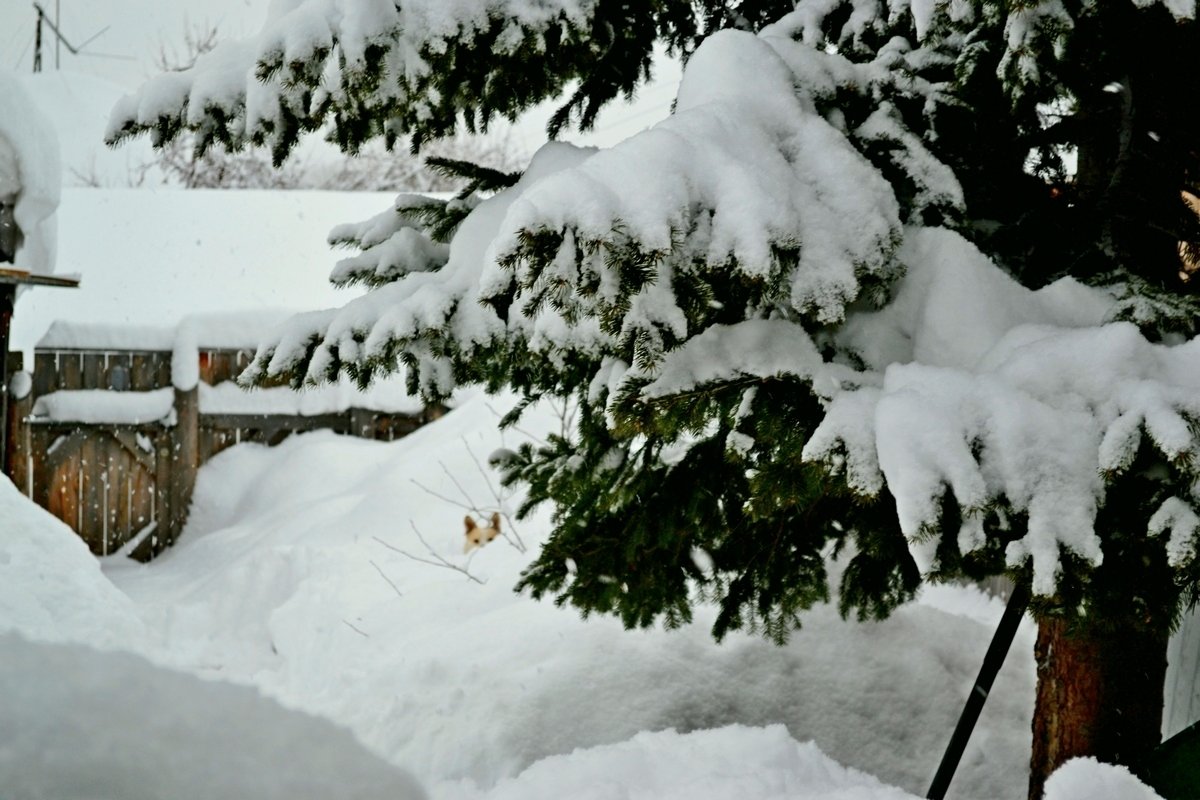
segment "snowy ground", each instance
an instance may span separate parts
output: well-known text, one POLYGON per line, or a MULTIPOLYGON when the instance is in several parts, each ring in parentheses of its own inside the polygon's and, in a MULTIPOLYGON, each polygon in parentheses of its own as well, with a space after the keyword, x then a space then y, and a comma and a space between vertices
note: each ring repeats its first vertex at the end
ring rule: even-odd
MULTIPOLYGON (((512 595, 511 587, 548 527, 544 518, 517 525, 521 542, 498 540, 469 558, 461 554, 463 504, 482 512, 516 505, 493 491, 493 477, 478 463, 518 435, 495 432, 498 399, 475 395, 438 422, 389 445, 318 433, 294 438, 273 449, 243 444, 203 467, 188 528, 177 546, 149 567, 109 559, 100 570, 75 536, 3 485, 0 502, 14 534, 0 539, 0 627, 21 635, 0 637, 0 692, 23 697, 18 714, 0 716, 0 785, 26 787, 18 797, 72 797, 70 780, 134 751, 144 763, 175 764, 181 749, 194 757, 185 781, 166 788, 136 782, 139 771, 116 769, 111 797, 273 797, 261 782, 236 783, 236 764, 252 763, 292 779, 290 797, 318 797, 332 774, 378 775, 379 797, 403 797, 407 781, 320 720, 279 709, 223 682, 252 685, 287 708, 323 717, 349 729, 370 752, 414 775, 434 798, 824 798, 889 800, 923 794, 1001 610, 1000 604, 970 589, 940 588, 881 623, 844 622, 829 607, 814 610, 786 648, 738 634, 718 646, 709 638, 710 613, 681 630, 626 632, 616 623, 512 595), (85 643, 139 653, 159 667, 136 658, 26 640, 85 643), (331 742, 327 758, 313 757, 313 743, 324 735, 331 742), (46 747, 14 747, 13 741, 43 741, 46 747), (417 560, 444 560, 467 573, 417 560), (199 682, 162 666, 216 681, 199 682), (13 731, 39 731, 27 740, 13 731)), ((955 798, 1024 797, 1033 681, 1030 627, 1023 628, 993 691, 954 785, 955 798)), ((544 408, 524 428, 535 434, 559 422, 544 408)), ((1072 798, 1071 787, 1104 785, 1093 769, 1056 795, 1072 798)))

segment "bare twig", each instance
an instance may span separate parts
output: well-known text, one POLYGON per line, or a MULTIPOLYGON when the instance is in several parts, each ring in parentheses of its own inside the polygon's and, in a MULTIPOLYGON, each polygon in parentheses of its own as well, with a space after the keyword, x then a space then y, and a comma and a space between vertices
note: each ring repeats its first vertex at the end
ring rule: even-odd
POLYGON ((579 409, 579 403, 572 403, 570 398, 564 398, 564 415, 562 419, 562 425, 561 429, 563 438, 568 438, 575 425, 575 419, 579 409), (569 407, 569 411, 565 410, 569 407))
MULTIPOLYGON (((467 490, 446 463, 439 461, 439 465, 446 476, 462 497, 462 501, 437 491, 414 479, 410 479, 412 483, 433 497, 460 508, 478 517, 486 518, 494 511, 500 514, 506 524, 501 527, 500 534, 508 544, 522 553, 527 552, 527 548, 507 507, 506 498, 502 488, 494 480, 487 467, 464 437, 462 441, 466 450, 486 484, 494 502, 493 506, 482 507, 476 503, 467 490)), ((426 544, 427 549, 433 550, 426 544)))
POLYGON ((511 517, 505 508, 504 498, 499 488, 493 483, 490 475, 482 462, 476 455, 464 436, 463 442, 467 451, 487 485, 496 503, 496 507, 505 520, 506 524, 500 535, 520 552, 525 553, 527 549, 511 517), (507 533, 512 531, 512 537, 507 533))
POLYGON ((374 569, 380 574, 384 581, 388 583, 399 597, 403 597, 403 594, 396 584, 388 577, 380 567, 376 564, 374 560, 369 560, 369 562, 374 569))
POLYGON ((370 638, 369 634, 363 631, 351 623, 347 620, 343 619, 342 622, 351 629, 365 638, 370 638))
POLYGON ((439 464, 446 475, 463 496, 464 500, 468 503, 471 503, 471 498, 450 470, 446 466, 444 462, 439 462, 439 464))
MULTIPOLYGON (((496 487, 492 485, 492 480, 484 466, 465 439, 461 442, 475 463, 475 467, 484 478, 488 489, 492 493, 492 497, 496 502, 496 508, 507 524, 505 528, 512 529, 512 536, 507 535, 504 530, 500 531, 500 536, 504 536, 504 540, 523 553, 527 551, 520 535, 512 525, 512 517, 509 516, 509 512, 504 510, 504 499, 496 487)), ((466 505, 456 503, 459 506, 482 517, 487 517, 487 512, 474 504, 470 496, 444 462, 438 462, 442 470, 466 500, 466 505)), ((443 497, 435 492, 429 492, 436 497, 440 497, 450 503, 455 503, 450 498, 443 497)))
MULTIPOLYGON (((537 436, 515 424, 509 426, 513 430, 523 435, 537 444, 543 447, 549 446, 543 438, 537 436)), ((504 416, 490 404, 485 404, 485 407, 495 416, 499 419, 504 416)))
POLYGON ((464 446, 487 485, 489 490, 493 496, 498 499, 500 497, 500 493, 492 482, 491 477, 477 456, 464 436, 462 439, 464 446))
POLYGON ((416 480, 411 478, 411 482, 429 494, 439 499, 468 511, 475 513, 480 513, 478 508, 474 505, 470 503, 465 503, 446 496, 435 491, 425 486, 416 480))
MULTIPOLYGON (((410 519, 410 524, 417 536, 432 558, 425 558, 414 555, 389 543, 378 537, 372 537, 378 542, 388 548, 412 560, 436 566, 447 568, 461 573, 474 582, 483 586, 485 582, 469 572, 468 568, 451 563, 439 554, 430 546, 414 523, 410 519)), ((474 553, 466 559, 468 567, 474 553)))

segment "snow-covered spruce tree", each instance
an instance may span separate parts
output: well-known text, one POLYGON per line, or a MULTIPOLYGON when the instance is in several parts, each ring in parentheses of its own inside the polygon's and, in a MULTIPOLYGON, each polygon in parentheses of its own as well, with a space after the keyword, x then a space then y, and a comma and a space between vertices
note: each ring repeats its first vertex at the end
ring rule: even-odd
POLYGON ((838 594, 843 610, 879 616, 910 597, 920 580, 1004 573, 1032 591, 1039 632, 1031 797, 1054 766, 1079 753, 1136 767, 1159 737, 1167 633, 1198 587, 1200 364, 1195 286, 1180 275, 1179 244, 1200 239, 1180 192, 1198 181, 1190 62, 1200 43, 1194 0, 827 0, 718 2, 302 0, 268 21, 257 40, 220 47, 187 72, 156 78, 114 110, 110 140, 148 131, 157 144, 189 129, 204 143, 266 142, 281 159, 301 134, 329 123, 348 151, 377 136, 422 142, 509 115, 569 88, 550 131, 591 123, 602 104, 645 79, 657 41, 688 59, 671 118, 604 152, 547 144, 520 176, 479 169, 460 197, 445 203, 407 195, 375 219, 335 230, 331 240, 361 249, 334 269, 333 281, 373 287, 344 308, 299 317, 261 348, 246 380, 322 381, 345 371, 363 382, 404 365, 413 384, 434 399, 465 383, 515 387, 529 400, 565 396, 579 405, 577 431, 499 458, 508 480, 527 484, 530 504, 554 503, 555 530, 521 586, 589 612, 617 613, 630 625, 684 622, 701 599, 720 606, 714 634, 745 626, 782 640, 806 608, 829 597, 826 561, 831 549, 848 554, 838 594))

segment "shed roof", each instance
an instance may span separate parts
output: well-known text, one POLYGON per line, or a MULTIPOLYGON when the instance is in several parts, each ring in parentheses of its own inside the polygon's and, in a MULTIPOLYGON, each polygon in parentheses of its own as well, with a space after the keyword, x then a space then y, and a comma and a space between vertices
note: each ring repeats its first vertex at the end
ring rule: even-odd
POLYGON ((128 336, 162 336, 162 328, 174 328, 186 315, 237 312, 263 313, 263 309, 307 310, 342 305, 360 290, 336 290, 327 283, 328 273, 339 256, 326 245, 327 232, 336 224, 367 218, 392 205, 392 194, 305 191, 93 189, 64 189, 58 214, 60 271, 81 273, 80 289, 66 291, 34 287, 23 295, 13 321, 13 348, 29 351, 47 332, 53 322, 92 323, 128 328, 128 336))
POLYGON ((186 328, 194 343, 200 349, 253 349, 274 327, 288 319, 294 312, 288 310, 273 309, 237 312, 220 312, 187 315, 176 325, 130 325, 111 323, 83 323, 64 320, 55 320, 36 344, 36 349, 55 350, 139 351, 169 352, 174 350, 180 329, 186 328))

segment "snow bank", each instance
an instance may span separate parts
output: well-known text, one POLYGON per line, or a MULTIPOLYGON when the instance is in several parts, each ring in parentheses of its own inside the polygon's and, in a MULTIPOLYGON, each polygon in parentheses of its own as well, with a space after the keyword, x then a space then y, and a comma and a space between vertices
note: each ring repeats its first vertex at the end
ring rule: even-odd
POLYGON ((514 778, 503 780, 487 792, 476 792, 464 787, 442 787, 446 800, 558 800, 563 797, 596 800, 715 800, 733 798, 744 800, 915 800, 916 796, 881 783, 877 779, 833 762, 813 743, 798 744, 781 724, 764 728, 729 727, 686 734, 669 731, 641 733, 627 741, 543 759, 514 778))
POLYGON ((1073 758, 1058 768, 1046 782, 1043 795, 1044 800, 1163 800, 1158 794, 1135 777, 1123 766, 1102 763, 1091 757, 1073 758))
POLYGON ((248 800, 418 800, 425 795, 412 778, 367 752, 348 732, 328 721, 285 709, 252 690, 163 670, 134 655, 96 651, 82 646, 36 644, 11 635, 0 635, 0 696, 4 696, 4 712, 0 717, 0 781, 5 797, 17 800, 88 800, 92 798, 248 800))
MULTIPOLYGON (((545 759, 627 741, 641 732, 784 724, 797 741, 812 739, 832 758, 913 792, 924 791, 971 685, 1000 610, 971 601, 971 616, 951 614, 929 605, 906 606, 884 623, 845 622, 830 607, 815 608, 788 646, 779 648, 753 635, 731 635, 719 646, 709 636, 714 611, 701 608, 695 623, 676 631, 625 631, 614 618, 580 619, 576 613, 513 595, 510 589, 550 527, 546 516, 502 527, 522 537, 528 553, 501 539, 469 556, 462 555, 464 505, 478 517, 515 508, 517 499, 493 493, 493 477, 478 467, 488 452, 517 443, 494 429, 509 400, 473 396, 443 418, 394 443, 378 443, 319 433, 294 437, 273 449, 244 444, 221 453, 201 469, 188 526, 175 547, 147 567, 109 558, 104 570, 135 602, 163 644, 156 659, 207 676, 250 683, 286 704, 345 723, 375 752, 417 773, 438 796, 471 796, 536 784, 506 784, 545 759), (457 570, 424 563, 440 559, 470 572, 481 584, 457 570)), ((1024 794, 1033 688, 1031 631, 1023 628, 967 752, 956 786, 965 798, 1018 798, 1024 794)), ((561 422, 542 406, 521 427, 538 436, 561 422)), ((625 785, 648 796, 666 783, 634 771, 625 785)), ((807 769, 789 756, 756 763, 772 774, 807 769)), ((736 786, 741 770, 722 785, 720 761, 706 774, 715 786, 736 786)), ((633 749, 612 753, 614 767, 631 763, 633 749)))
POLYGON ((60 156, 54 129, 13 74, 0 68, 0 202, 13 204, 16 225, 22 234, 13 263, 17 268, 48 275, 54 271, 56 251, 55 211, 59 203, 61 189, 60 156))
MULTIPOLYGON (((68 527, 19 493, 7 477, 0 476, 0 520, 4 520, 0 540, 0 633, 13 630, 31 639, 56 642, 81 642, 104 647, 140 648, 145 645, 146 631, 130 599, 111 584, 82 540, 68 527)), ((0 691, 6 712, 0 715, 0 725, 9 721, 9 705, 18 692, 0 691)), ((7 656, 0 656, 0 666, 8 662, 7 656)), ((9 786, 6 781, 0 780, 0 786, 9 786)), ((0 758, 6 750, 0 745, 0 758)))

